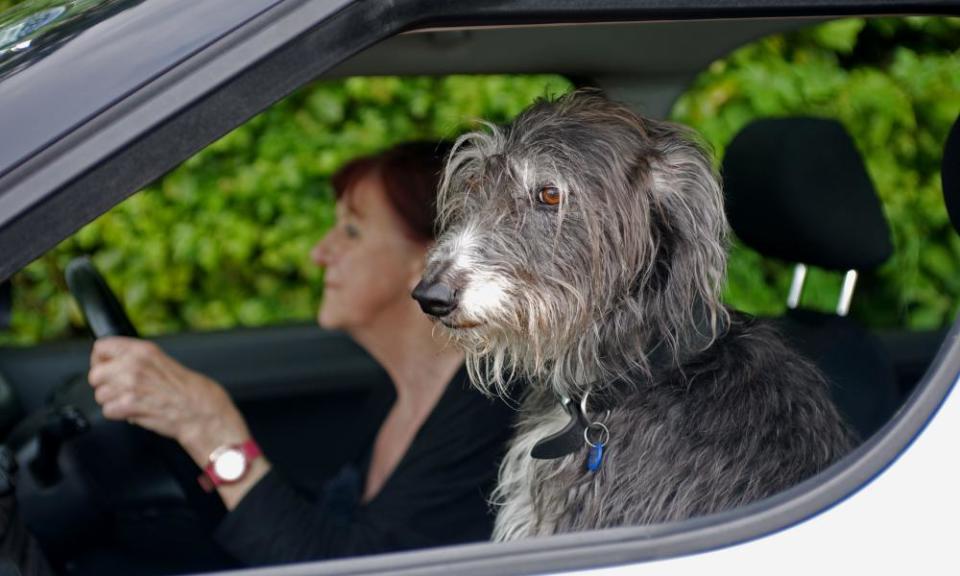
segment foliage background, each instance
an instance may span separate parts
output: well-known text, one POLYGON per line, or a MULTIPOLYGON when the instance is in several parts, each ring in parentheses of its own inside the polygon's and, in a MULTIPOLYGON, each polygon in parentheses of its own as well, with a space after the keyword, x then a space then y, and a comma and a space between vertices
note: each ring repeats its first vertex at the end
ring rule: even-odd
MULTIPOLYGON (((570 82, 556 76, 439 78, 357 78, 311 84, 283 100, 87 226, 14 276, 14 314, 11 329, 0 333, 0 343, 29 343, 81 333, 81 317, 66 291, 61 271, 74 255, 91 254, 125 304, 143 335, 311 320, 320 296, 321 272, 309 262, 308 251, 332 222, 332 197, 328 176, 346 160, 408 139, 449 137, 474 126, 477 118, 506 122, 536 98, 570 90, 570 82)), ((842 20, 760 40, 713 64, 675 105, 673 118, 698 128, 719 153, 742 126, 757 116, 806 114, 839 118, 852 134, 865 159, 892 226, 896 255, 883 269, 861 280, 852 312, 873 327, 932 328, 947 325, 956 314, 960 287, 960 240, 949 226, 941 198, 939 168, 941 145, 960 108, 960 19, 907 18, 894 20, 842 20)), ((764 259, 739 245, 734 246, 726 295, 732 306, 758 313, 778 313, 783 307, 791 270, 788 264, 764 259)), ((838 275, 815 272, 808 281, 806 305, 832 309, 839 289, 838 275)), ((12 3, 0 0, 0 10, 12 3)))

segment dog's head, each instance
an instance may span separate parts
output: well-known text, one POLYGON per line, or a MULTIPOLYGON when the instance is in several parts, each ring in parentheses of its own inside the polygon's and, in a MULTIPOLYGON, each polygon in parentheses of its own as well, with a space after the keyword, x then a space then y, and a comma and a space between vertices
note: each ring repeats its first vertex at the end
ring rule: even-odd
POLYGON ((465 350, 474 381, 487 390, 499 389, 514 376, 523 376, 568 394, 592 382, 648 369, 647 352, 661 341, 675 351, 695 325, 696 310, 705 310, 713 330, 723 314, 718 295, 725 268, 725 220, 720 189, 711 161, 691 132, 676 125, 646 119, 592 91, 579 91, 552 101, 539 101, 526 110, 510 125, 464 135, 456 143, 447 163, 439 197, 441 234, 414 295, 465 350))

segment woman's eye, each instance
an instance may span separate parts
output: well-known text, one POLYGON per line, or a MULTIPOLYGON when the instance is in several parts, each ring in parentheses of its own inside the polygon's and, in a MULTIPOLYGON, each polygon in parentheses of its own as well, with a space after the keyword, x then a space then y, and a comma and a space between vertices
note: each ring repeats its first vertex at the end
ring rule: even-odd
POLYGON ((347 223, 344 228, 347 237, 352 238, 358 238, 360 235, 359 229, 355 225, 347 223))
POLYGON ((561 194, 558 188, 554 186, 544 186, 539 190, 537 199, 541 204, 549 206, 556 206, 560 204, 561 198, 561 194))

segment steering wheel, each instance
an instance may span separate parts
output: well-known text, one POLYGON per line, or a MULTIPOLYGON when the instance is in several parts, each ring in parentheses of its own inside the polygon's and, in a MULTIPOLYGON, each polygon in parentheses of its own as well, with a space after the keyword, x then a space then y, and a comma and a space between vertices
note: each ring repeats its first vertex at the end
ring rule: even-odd
MULTIPOLYGON (((138 337, 138 333, 115 294, 88 257, 79 257, 70 262, 65 271, 67 286, 79 305, 88 326, 96 338, 115 336, 138 337)), ((225 513, 225 507, 217 494, 204 492, 197 481, 201 471, 189 456, 176 442, 132 424, 124 424, 124 430, 147 451, 154 453, 163 463, 162 469, 166 470, 179 487, 189 504, 203 521, 215 525, 225 513)))
POLYGON ((80 307, 89 328, 96 338, 116 336, 138 337, 137 331, 117 298, 105 280, 88 257, 79 257, 72 260, 65 269, 65 276, 68 288, 80 307))

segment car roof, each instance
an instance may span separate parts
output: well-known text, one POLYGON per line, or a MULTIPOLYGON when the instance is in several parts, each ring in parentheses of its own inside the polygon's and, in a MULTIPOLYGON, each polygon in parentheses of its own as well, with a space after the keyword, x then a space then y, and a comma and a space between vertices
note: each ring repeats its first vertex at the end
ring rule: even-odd
MULTIPOLYGON (((283 0, 211 0, 207 2, 122 0, 103 2, 74 2, 87 7, 73 12, 62 7, 13 11, 0 26, 0 132, 18 135, 0 147, 0 176, 144 85, 283 0)), ((574 77, 641 75, 648 84, 684 84, 713 60, 737 46, 761 36, 801 25, 796 19, 627 23, 594 23, 577 26, 546 26, 464 27, 417 30, 391 37, 336 66, 326 76, 441 74, 456 73, 557 73, 574 77), (666 51, 662 48, 673 38, 690 38, 666 51)))
POLYGON ((0 150, 0 176, 17 164, 144 84, 280 0, 214 0, 207 2, 150 2, 125 0, 118 2, 96 2, 75 13, 45 8, 33 11, 13 12, 0 26, 13 34, 0 32, 0 87, 0 133, 18 135, 6 140, 0 150), (42 26, 30 26, 31 22, 40 19, 42 26))
POLYGON ((868 13, 903 13, 956 8, 958 1, 936 4, 917 0, 877 1, 865 6, 852 0, 742 0, 720 3, 708 0, 599 0, 588 3, 537 0, 432 2, 427 0, 400 0, 388 3, 347 0, 164 0, 78 0, 87 12, 65 12, 16 44, 18 52, 0 55, 0 134, 7 136, 0 150, 0 276, 1 281, 89 221, 300 85, 323 75, 549 71, 573 75, 596 74, 617 78, 640 77, 649 85, 666 82, 657 110, 706 63, 734 46, 766 33, 796 24, 781 18, 868 13), (752 18, 741 22, 677 22, 684 19, 752 18), (666 52, 656 48, 676 37, 684 39, 666 52), (640 27, 613 23, 654 20, 640 27), (401 34, 426 27, 431 33, 401 34))

